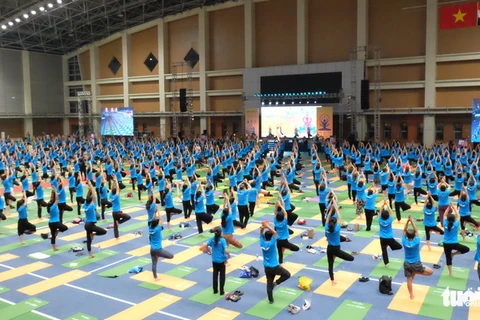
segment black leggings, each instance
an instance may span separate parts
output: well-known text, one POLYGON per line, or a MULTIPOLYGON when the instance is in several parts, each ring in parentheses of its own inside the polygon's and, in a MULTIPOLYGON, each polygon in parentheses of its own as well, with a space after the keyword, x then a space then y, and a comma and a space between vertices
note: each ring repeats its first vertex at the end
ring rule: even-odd
POLYGON ((333 270, 335 256, 346 261, 353 261, 354 257, 351 255, 345 252, 340 249, 340 246, 334 246, 328 245, 327 247, 327 251, 328 267, 330 278, 333 282, 334 278, 334 275, 333 270))
POLYGON ((72 204, 73 202, 73 195, 76 194, 76 189, 74 188, 69 188, 69 191, 72 204))
POLYGON ((437 226, 431 227, 425 226, 426 238, 427 241, 431 240, 430 239, 430 233, 431 231, 441 234, 439 235, 444 235, 444 231, 437 226))
POLYGON ((452 244, 450 244, 444 243, 443 246, 446 259, 446 262, 447 266, 452 265, 452 251, 455 250, 459 252, 461 253, 459 254, 464 254, 470 251, 469 247, 466 246, 458 243, 452 244))
POLYGON ((178 209, 174 207, 170 208, 167 208, 165 209, 167 217, 167 222, 170 222, 171 220, 172 213, 173 214, 178 214, 182 213, 182 210, 180 209, 178 209))
POLYGON ((198 232, 199 234, 203 233, 203 227, 202 222, 204 222, 207 224, 212 223, 210 222, 214 219, 213 218, 210 214, 206 213, 195 213, 196 217, 196 221, 198 232))
POLYGON ((139 184, 138 186, 137 184, 138 194, 138 200, 141 201, 141 192, 147 190, 147 189, 143 184, 139 184))
POLYGON ((256 204, 256 202, 249 202, 248 205, 249 203, 248 207, 249 205, 249 211, 250 217, 253 217, 256 204))
POLYGON ((240 222, 241 223, 246 226, 248 222, 249 218, 248 206, 244 205, 238 205, 239 216, 240 222))
POLYGON ((38 218, 42 218, 42 207, 46 207, 49 205, 43 200, 45 199, 39 199, 41 200, 36 200, 37 204, 38 212, 38 218))
POLYGON ((151 249, 150 252, 152 263, 152 272, 155 279, 157 279, 157 266, 158 258, 161 257, 167 259, 173 259, 174 255, 162 248, 162 249, 155 250, 151 249))
POLYGON ((290 272, 282 267, 282 266, 279 265, 273 268, 265 267, 265 272, 267 283, 267 293, 269 301, 272 302, 274 301, 273 296, 274 280, 277 275, 281 277, 275 281, 275 285, 279 285, 289 279, 291 276, 290 272))
POLYGON ((16 200, 16 198, 10 193, 4 193, 4 197, 6 202, 6 204, 10 204, 9 201, 15 202, 16 200))
POLYGON ((278 239, 277 242, 277 248, 279 260, 279 263, 282 264, 283 262, 283 253, 284 249, 287 249, 292 251, 295 252, 299 251, 299 247, 296 245, 289 242, 288 239, 282 240, 278 239))
POLYGON ((81 214, 81 205, 84 204, 85 200, 83 197, 76 197, 77 209, 78 216, 82 215, 81 214))
POLYGON ((470 223, 476 226, 475 227, 479 226, 478 225, 478 222, 471 217, 471 215, 467 215, 469 216, 462 216, 460 217, 460 221, 461 229, 464 230, 465 230, 465 225, 466 223, 470 223))
POLYGON ((401 214, 400 209, 402 209, 402 211, 406 211, 412 208, 411 207, 409 204, 408 204, 404 202, 395 202, 395 207, 396 217, 398 221, 401 221, 401 214))
POLYGON ((160 191, 159 192, 160 196, 161 206, 165 206, 165 194, 164 190, 160 191))
POLYGON ((426 191, 421 188, 414 188, 414 195, 415 203, 418 204, 418 195, 423 194, 421 195, 426 195, 427 193, 426 191))
POLYGON ((87 246, 88 253, 89 252, 91 252, 92 237, 92 233, 95 233, 95 235, 101 236, 106 234, 107 232, 108 231, 95 225, 95 223, 91 222, 86 222, 84 228, 86 230, 87 246))
POLYGON ((4 213, 3 214, 3 210, 0 210, 0 220, 2 220, 2 221, 6 220, 6 217, 4 213))
POLYGON ((193 209, 190 201, 188 199, 187 201, 183 201, 183 206, 184 218, 186 219, 190 217, 193 209))
POLYGON ((389 246, 393 251, 402 249, 403 247, 402 245, 393 238, 380 238, 380 242, 381 246, 383 261, 385 265, 389 264, 389 259, 387 249, 389 246))
POLYGON ((73 208, 68 205, 65 203, 59 203, 58 206, 60 213, 60 223, 63 223, 63 215, 64 211, 73 211, 73 208))
POLYGON ((27 231, 30 233, 32 233, 36 232, 36 226, 32 224, 27 220, 29 219, 18 219, 17 230, 17 232, 19 236, 22 235, 27 231))
POLYGON ((375 215, 375 210, 367 209, 365 209, 366 223, 366 231, 370 231, 374 215, 375 215))
POLYGON ((322 226, 325 226, 326 220, 326 205, 322 203, 319 203, 319 207, 322 219, 322 226))
POLYGON ((225 262, 219 263, 212 262, 213 270, 213 288, 214 294, 218 294, 218 280, 220 280, 220 295, 224 294, 225 279, 226 269, 225 262))
POLYGON ((118 239, 119 235, 118 225, 123 224, 125 222, 126 222, 132 218, 127 214, 124 214, 124 213, 120 211, 121 212, 113 212, 112 214, 114 222, 113 227, 114 225, 114 235, 116 239, 117 237, 118 239))
POLYGON ((219 209, 220 207, 216 204, 215 203, 212 205, 206 205, 206 209, 207 213, 212 214, 212 215, 216 213, 219 209))
POLYGON ((104 200, 101 200, 101 216, 102 220, 105 220, 105 212, 106 208, 111 208, 113 204, 106 199, 102 199, 104 200))
POLYGON ((60 222, 55 222, 53 223, 49 223, 49 225, 51 236, 51 243, 52 245, 55 244, 55 240, 57 235, 57 232, 62 232, 62 233, 68 230, 68 227, 60 222))

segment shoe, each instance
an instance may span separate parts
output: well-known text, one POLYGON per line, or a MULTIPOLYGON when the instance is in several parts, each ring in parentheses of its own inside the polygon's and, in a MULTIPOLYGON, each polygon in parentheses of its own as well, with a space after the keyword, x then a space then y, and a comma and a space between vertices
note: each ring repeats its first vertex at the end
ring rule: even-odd
POLYGON ((311 302, 307 300, 304 300, 304 304, 303 304, 302 308, 304 311, 309 310, 311 306, 311 302))
POLYGON ((245 293, 244 292, 239 290, 237 290, 233 292, 234 295, 241 296, 245 293))
POLYGON ((275 302, 274 298, 273 300, 269 300, 269 304, 273 304, 275 302))
POLYGON ((362 277, 358 280, 361 282, 368 282, 369 280, 369 278, 367 277, 362 277))
POLYGON ((354 256, 358 255, 358 252, 354 251, 353 252, 352 250, 351 255, 354 256))
POLYGON ((311 248, 306 250, 308 251, 307 252, 311 254, 316 254, 317 251, 315 249, 311 248))

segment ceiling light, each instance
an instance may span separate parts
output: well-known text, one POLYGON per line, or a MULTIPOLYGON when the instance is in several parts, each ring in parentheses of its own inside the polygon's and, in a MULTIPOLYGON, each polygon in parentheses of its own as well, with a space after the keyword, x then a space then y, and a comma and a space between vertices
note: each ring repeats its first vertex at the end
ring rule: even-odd
POLYGON ((18 23, 22 22, 21 21, 21 19, 17 18, 14 20, 18 23))
POLYGON ((28 14, 24 14, 23 17, 26 19, 28 19, 29 15, 28 17, 28 14))
POLYGON ((33 9, 31 12, 32 15, 35 15, 36 13, 35 9, 34 11, 33 9))
POLYGON ((42 5, 39 9, 41 12, 45 11, 45 9, 42 5))
POLYGON ((2 25, 1 28, 5 30, 6 28, 7 30, 7 26, 6 25, 2 25))
POLYGON ((62 0, 57 0, 58 5, 59 4, 62 4, 62 0))
POLYGON ((9 21, 8 24, 11 26, 13 26, 13 22, 9 21))
POLYGON ((50 8, 54 7, 52 6, 54 5, 50 3, 49 2, 47 6, 50 8))

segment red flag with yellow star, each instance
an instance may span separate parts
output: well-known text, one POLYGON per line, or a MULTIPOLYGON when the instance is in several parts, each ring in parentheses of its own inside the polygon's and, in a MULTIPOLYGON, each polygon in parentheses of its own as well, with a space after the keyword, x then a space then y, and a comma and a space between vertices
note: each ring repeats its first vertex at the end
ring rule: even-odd
POLYGON ((474 2, 456 5, 444 6, 440 7, 440 29, 446 29, 461 28, 477 26, 477 4, 478 3, 474 2))

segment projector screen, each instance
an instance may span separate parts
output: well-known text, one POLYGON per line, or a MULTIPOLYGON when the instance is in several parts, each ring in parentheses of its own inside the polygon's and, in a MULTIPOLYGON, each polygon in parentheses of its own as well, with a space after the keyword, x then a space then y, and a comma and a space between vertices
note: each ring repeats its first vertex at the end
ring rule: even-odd
POLYGON ((261 136, 266 137, 270 135, 284 137, 294 137, 296 134, 300 137, 308 137, 308 130, 313 137, 317 131, 317 108, 321 106, 311 106, 307 107, 303 106, 293 106, 291 107, 261 107, 261 136))
POLYGON ((103 108, 101 111, 101 135, 106 136, 133 136, 134 132, 133 108, 130 107, 126 108, 103 108))
POLYGON ((473 99, 472 114, 471 136, 471 142, 478 143, 480 142, 480 99, 473 99))

